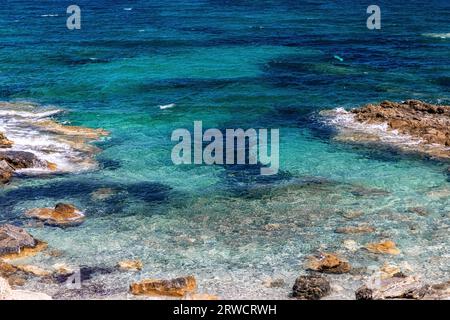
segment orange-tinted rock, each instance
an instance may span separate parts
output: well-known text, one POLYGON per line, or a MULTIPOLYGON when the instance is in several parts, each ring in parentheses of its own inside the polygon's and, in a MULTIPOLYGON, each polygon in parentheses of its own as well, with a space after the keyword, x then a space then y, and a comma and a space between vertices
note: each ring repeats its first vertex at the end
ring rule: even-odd
POLYGON ((33 256, 40 252, 44 250, 48 247, 48 244, 45 242, 37 240, 36 246, 34 247, 24 247, 20 252, 1 255, 1 257, 5 260, 12 260, 24 258, 33 256))
POLYGON ((119 269, 123 270, 132 271, 137 271, 142 270, 143 266, 143 264, 141 261, 137 260, 123 260, 125 261, 120 261, 118 264, 119 269))
POLYGON ((187 300, 194 300, 207 301, 220 300, 220 297, 214 295, 206 294, 197 294, 193 293, 195 294, 189 294, 187 295, 182 299, 187 300))
POLYGON ((135 295, 162 296, 184 297, 187 293, 191 293, 195 291, 197 287, 196 281, 193 276, 188 276, 169 280, 146 279, 140 282, 131 284, 130 289, 131 293, 135 295))
POLYGON ((7 138, 1 131, 0 133, 0 148, 10 148, 13 144, 13 142, 8 139, 7 138))
POLYGON ((397 248, 395 243, 394 242, 390 240, 386 240, 378 243, 371 243, 367 245, 366 244, 366 249, 371 252, 375 253, 386 254, 396 255, 400 254, 401 251, 397 248))
POLYGON ((49 225, 63 227, 67 227, 76 226, 84 222, 86 216, 80 211, 70 204, 58 203, 55 207, 55 209, 47 208, 41 208, 33 209, 29 211, 24 214, 28 217, 33 218, 40 220, 49 225))
POLYGON ((50 162, 47 161, 47 166, 50 171, 56 171, 58 169, 57 164, 50 162))
POLYGON ((307 269, 320 272, 337 274, 346 273, 351 270, 351 265, 347 262, 340 259, 337 255, 328 253, 322 253, 317 256, 310 257, 307 264, 307 269))
MULTIPOLYGON (((402 133, 424 141, 416 147, 419 152, 431 152, 432 149, 424 149, 420 146, 435 144, 445 147, 450 146, 450 106, 438 106, 415 100, 409 100, 401 103, 385 101, 377 105, 370 104, 360 108, 352 110, 355 115, 355 120, 372 124, 377 124, 386 123, 390 129, 395 130, 402 133)), ((441 148, 441 152, 435 156, 441 156, 446 158, 450 157, 450 152, 445 148, 441 148)))

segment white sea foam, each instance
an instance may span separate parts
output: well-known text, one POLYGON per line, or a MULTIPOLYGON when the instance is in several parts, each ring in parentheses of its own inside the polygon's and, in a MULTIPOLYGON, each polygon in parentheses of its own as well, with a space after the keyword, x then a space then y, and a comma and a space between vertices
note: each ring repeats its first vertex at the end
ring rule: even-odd
MULTIPOLYGON (((92 158, 92 154, 83 147, 83 143, 72 141, 70 136, 54 132, 45 126, 47 122, 52 121, 53 116, 63 111, 59 109, 40 107, 22 103, 4 103, 0 102, 0 132, 3 132, 9 140, 13 141, 13 146, 6 150, 32 152, 40 159, 56 164, 56 172, 76 172, 95 168, 96 163, 92 158)), ((17 172, 38 174, 51 172, 49 168, 30 168, 19 170, 17 172)))
POLYGON ((354 114, 342 108, 337 108, 332 110, 322 111, 321 115, 326 116, 322 119, 325 124, 333 126, 341 135, 345 135, 347 133, 351 133, 362 134, 368 136, 374 136, 378 137, 380 142, 390 143, 390 144, 410 146, 417 145, 423 142, 422 140, 406 134, 402 134, 395 130, 390 129, 387 123, 375 124, 363 123, 356 120, 354 114))
POLYGON ((422 35, 426 37, 437 38, 446 39, 450 39, 450 33, 426 33, 422 35))
POLYGON ((164 105, 160 105, 159 108, 162 110, 172 108, 176 106, 176 105, 175 103, 171 103, 171 104, 164 105))

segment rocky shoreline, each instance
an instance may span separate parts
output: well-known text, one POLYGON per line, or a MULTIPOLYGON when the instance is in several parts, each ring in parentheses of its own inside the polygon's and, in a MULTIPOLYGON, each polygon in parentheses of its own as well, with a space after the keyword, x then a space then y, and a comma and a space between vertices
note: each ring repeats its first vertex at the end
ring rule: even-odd
POLYGON ((336 140, 347 142, 366 143, 379 143, 394 146, 403 151, 419 153, 440 160, 450 160, 450 106, 435 105, 416 100, 408 100, 400 103, 384 101, 379 104, 370 104, 348 111, 341 109, 322 111, 321 115, 325 117, 327 123, 331 124, 337 131, 336 140))
MULTIPOLYGON (((285 298, 315 300, 329 297, 335 289, 334 277, 357 276, 361 287, 354 290, 354 298, 364 300, 393 299, 450 299, 450 281, 439 283, 429 283, 411 271, 394 264, 385 263, 372 273, 354 267, 351 260, 332 252, 318 252, 300 262, 305 264, 291 288, 287 289, 283 279, 274 279, 266 283, 267 288, 278 288, 285 291, 285 298)), ((345 114, 356 122, 365 125, 385 125, 388 131, 394 131, 398 134, 418 139, 419 143, 407 146, 412 150, 442 159, 450 158, 448 151, 450 144, 450 107, 430 105, 419 101, 410 100, 403 103, 384 102, 379 105, 369 105, 345 114)), ((62 260, 47 269, 23 263, 23 258, 39 254, 49 254, 58 258, 58 254, 51 253, 46 243, 35 238, 24 229, 11 224, 2 224, 0 228, 0 300, 5 299, 19 300, 26 299, 59 299, 58 294, 50 294, 19 289, 29 281, 55 284, 64 290, 68 281, 78 273, 62 260)), ((210 300, 221 299, 218 296, 199 292, 198 280, 194 275, 180 275, 170 279, 143 278, 138 281, 129 281, 123 289, 134 298, 144 298, 210 300)), ((34 153, 22 150, 11 150, 16 143, 1 132, 0 137, 0 183, 9 183, 18 170, 36 168, 51 171, 58 171, 58 165, 38 157, 34 153)), ((24 212, 24 218, 54 227, 65 228, 75 228, 86 221, 86 217, 84 211, 66 203, 57 203, 51 208, 35 208, 24 212)), ((105 131, 78 127, 64 126, 50 120, 40 121, 39 126, 67 143, 88 157, 90 162, 95 149, 87 143, 107 134, 105 131)), ((360 252, 364 254, 385 257, 397 256, 402 253, 403 248, 390 239, 385 238, 372 242, 366 242, 361 246, 353 239, 344 240, 344 246, 351 252, 360 252)), ((81 268, 79 276, 81 280, 88 279, 94 274, 108 274, 116 272, 139 272, 144 268, 140 259, 117 261, 113 267, 90 266, 81 268)), ((350 226, 344 226, 334 229, 335 234, 355 235, 373 233, 376 229, 369 225, 361 224, 350 226)), ((114 190, 102 188, 92 192, 92 197, 97 200, 106 200, 114 190)), ((364 140, 364 135, 359 132, 348 141, 379 141, 383 137, 374 138, 374 133, 370 131, 371 139, 364 140)), ((266 224, 265 232, 275 232, 282 227, 277 224, 266 224)), ((410 208, 420 216, 428 214, 419 208, 410 208)), ((352 127, 347 125, 345 134, 351 134, 352 127)), ((353 213, 345 218, 351 219, 357 213, 353 213)), ((358 195, 364 191, 359 189, 358 195)))

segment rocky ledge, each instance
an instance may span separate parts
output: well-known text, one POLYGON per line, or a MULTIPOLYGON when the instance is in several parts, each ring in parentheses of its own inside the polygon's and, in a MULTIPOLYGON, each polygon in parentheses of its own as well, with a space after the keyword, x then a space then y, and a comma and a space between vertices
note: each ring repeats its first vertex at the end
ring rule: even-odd
POLYGON ((46 248, 46 244, 43 242, 36 239, 23 229, 9 224, 0 225, 0 258, 7 259, 28 256, 40 251, 46 248))
POLYGON ((395 145, 404 151, 422 153, 438 159, 450 159, 450 106, 435 105, 416 100, 408 100, 400 103, 384 101, 379 104, 369 104, 362 107, 353 109, 349 112, 340 110, 324 111, 320 114, 333 118, 331 123, 337 126, 338 131, 337 140, 353 142, 378 143, 389 143, 395 145))
POLYGON ((36 219, 42 221, 48 225, 62 227, 70 227, 79 225, 84 222, 85 218, 84 214, 74 206, 70 204, 58 203, 54 209, 50 208, 38 208, 30 210, 24 214, 28 217, 36 219))

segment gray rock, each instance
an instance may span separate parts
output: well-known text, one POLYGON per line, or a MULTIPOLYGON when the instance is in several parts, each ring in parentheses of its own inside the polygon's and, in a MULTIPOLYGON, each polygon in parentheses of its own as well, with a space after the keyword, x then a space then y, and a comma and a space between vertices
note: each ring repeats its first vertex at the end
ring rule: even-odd
POLYGON ((33 238, 30 234, 23 229, 9 224, 5 224, 0 226, 0 256, 6 254, 15 253, 19 253, 23 248, 28 247, 34 248, 37 244, 37 240, 33 238))
POLYGON ((331 290, 330 284, 326 278, 319 275, 309 275, 305 276, 301 276, 297 278, 293 287, 293 296, 299 299, 312 300, 318 300, 327 295, 328 295, 331 290))

